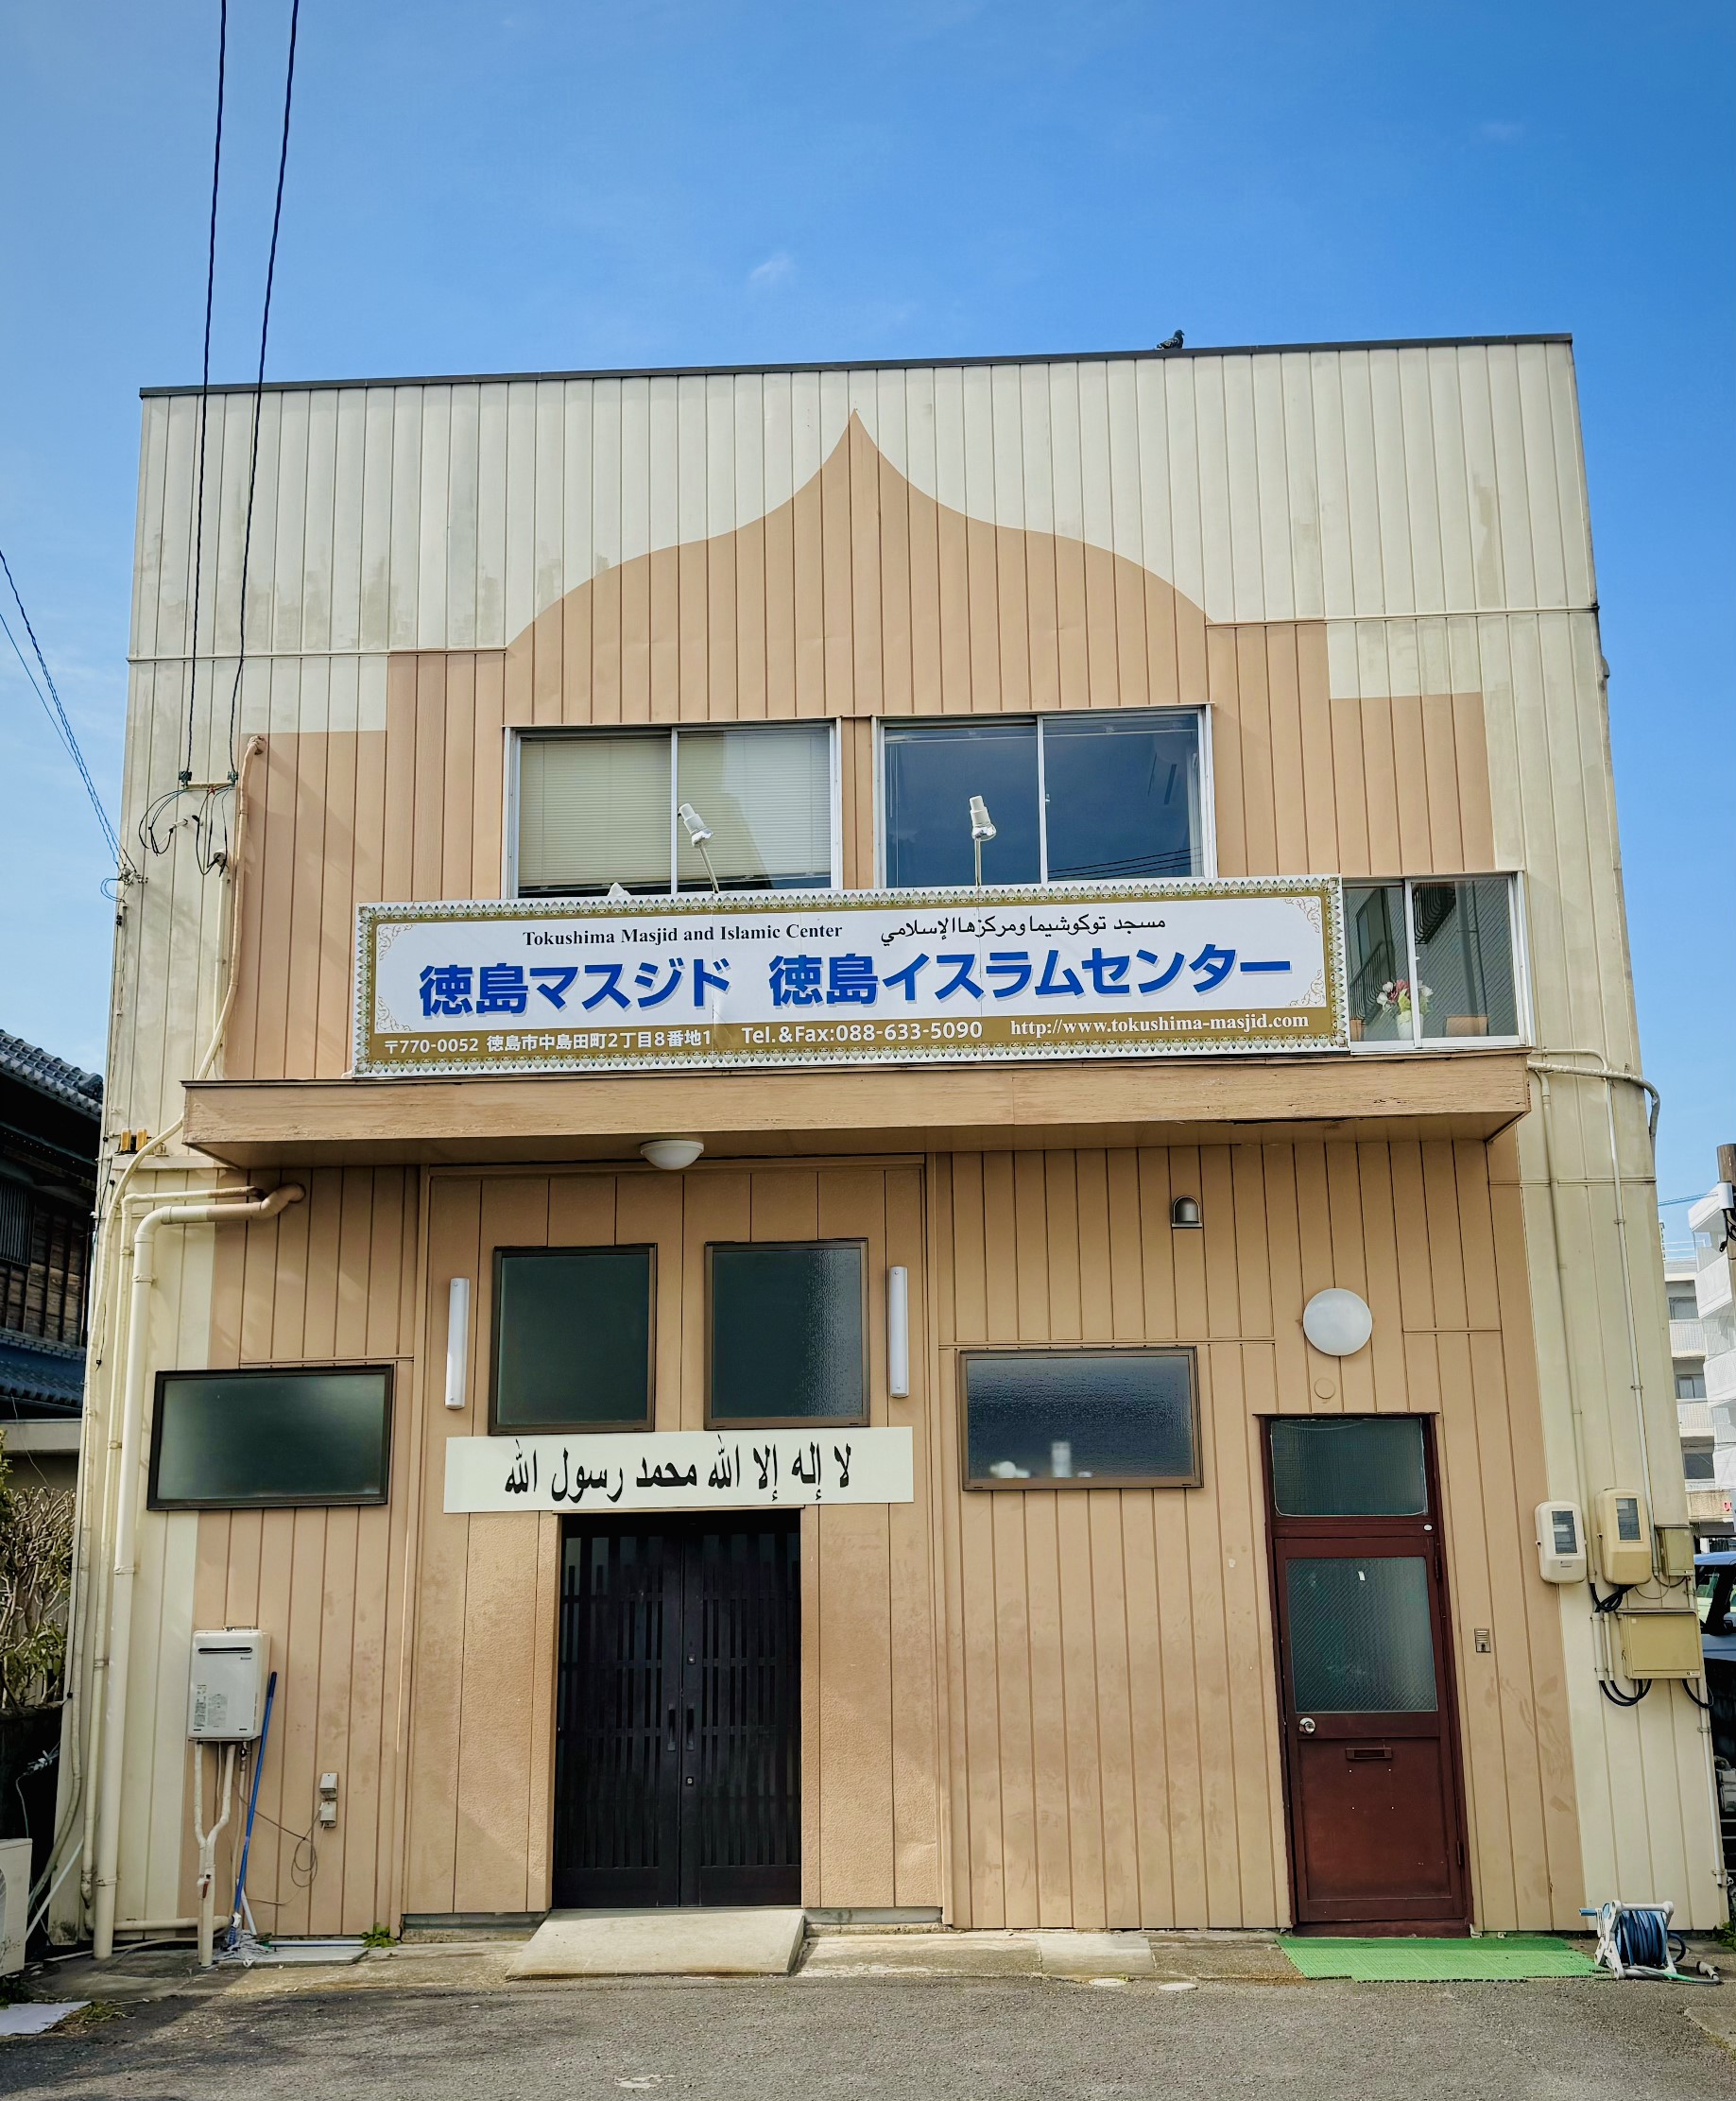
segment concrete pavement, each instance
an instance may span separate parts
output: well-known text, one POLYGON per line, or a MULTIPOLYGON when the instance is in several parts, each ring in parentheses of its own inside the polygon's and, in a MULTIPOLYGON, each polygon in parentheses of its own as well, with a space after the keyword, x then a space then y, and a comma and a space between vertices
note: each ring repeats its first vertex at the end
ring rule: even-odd
POLYGON ((95 2101, 320 2101, 355 2094, 376 2101, 617 2101, 622 2092, 649 2092, 667 2101, 1046 2101, 1056 2096, 1212 2101, 1591 2101, 1621 2093, 1656 2101, 1736 2101, 1736 2058, 1693 2020, 1688 1989, 1578 1980, 1496 1986, 1261 1985, 1207 1982, 1177 1991, 1160 1979, 1103 1989, 1052 1977, 801 1976, 773 1980, 464 1985, 466 1966, 498 1954, 358 1966, 376 1982, 244 1989, 139 2002, 79 2031, 0 2046, 0 2092, 95 2101), (405 1989, 403 1977, 444 1959, 446 1986, 405 1989))

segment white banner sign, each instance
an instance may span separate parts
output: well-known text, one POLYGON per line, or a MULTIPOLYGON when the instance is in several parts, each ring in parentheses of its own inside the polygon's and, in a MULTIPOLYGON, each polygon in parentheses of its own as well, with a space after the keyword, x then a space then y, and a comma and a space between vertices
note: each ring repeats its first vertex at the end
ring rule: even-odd
POLYGON ((1330 877, 1014 890, 682 897, 618 903, 445 903, 362 905, 358 919, 356 1072, 363 1075, 638 1070, 1333 1049, 1345 1043, 1339 884, 1330 877))
POLYGON ((800 1507, 818 1503, 884 1504, 914 1500, 912 1433, 908 1427, 833 1428, 817 1424, 811 1429, 473 1437, 451 1438, 446 1447, 445 1509, 448 1513, 524 1510, 598 1513, 800 1507))

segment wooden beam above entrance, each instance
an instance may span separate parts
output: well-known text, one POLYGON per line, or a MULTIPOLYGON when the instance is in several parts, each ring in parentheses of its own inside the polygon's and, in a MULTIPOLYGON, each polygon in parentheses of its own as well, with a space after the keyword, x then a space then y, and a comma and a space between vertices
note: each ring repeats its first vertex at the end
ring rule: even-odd
POLYGON ((709 1156, 743 1158, 1325 1139, 1489 1138, 1526 1113, 1530 1097, 1524 1051, 1523 1050, 1147 1061, 584 1076, 204 1081, 186 1084, 185 1144, 211 1158, 244 1169, 280 1163, 470 1163, 634 1159, 645 1137, 674 1131, 704 1138, 709 1156))

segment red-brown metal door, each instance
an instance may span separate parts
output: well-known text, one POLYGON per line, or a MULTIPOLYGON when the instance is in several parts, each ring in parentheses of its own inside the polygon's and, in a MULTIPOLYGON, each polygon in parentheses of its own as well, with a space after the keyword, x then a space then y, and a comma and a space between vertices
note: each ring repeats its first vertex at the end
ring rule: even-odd
POLYGON ((1355 1931, 1465 1931, 1469 1919, 1461 1786, 1433 1457, 1421 1418, 1336 1419, 1274 1422, 1268 1481, 1293 1891, 1298 1926, 1355 1931))

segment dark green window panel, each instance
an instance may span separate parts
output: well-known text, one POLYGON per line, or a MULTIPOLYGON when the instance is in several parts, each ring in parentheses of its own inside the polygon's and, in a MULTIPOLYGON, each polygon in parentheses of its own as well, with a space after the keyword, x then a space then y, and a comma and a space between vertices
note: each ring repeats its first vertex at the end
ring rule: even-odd
POLYGON ((710 1342, 708 1414, 713 1423, 770 1424, 816 1420, 853 1423, 867 1421, 865 1247, 859 1242, 714 1246, 708 1249, 710 1342))
POLYGON ((1426 1563, 1421 1557, 1363 1558, 1290 1558, 1284 1564, 1293 1691, 1297 1709, 1315 1714, 1435 1713, 1437 1697, 1426 1563))
POLYGON ((391 1372, 380 1368, 162 1373, 157 1382, 149 1496, 153 1507, 222 1507, 380 1503, 387 1499, 389 1469, 391 1372))
POLYGON ((1305 1517, 1414 1516, 1423 1514, 1429 1506, 1421 1423, 1416 1418, 1396 1417, 1292 1418, 1275 1421, 1270 1432, 1274 1501, 1280 1514, 1305 1517))
POLYGON ((496 1260, 495 1293, 493 1426, 505 1432, 648 1428, 652 1418, 652 1315, 655 1250, 649 1245, 498 1251, 496 1260))
POLYGON ((979 1488, 1140 1485, 1194 1486, 1200 1478, 1195 1366, 1191 1350, 1033 1352, 971 1354, 963 1362, 967 1485, 979 1488))

